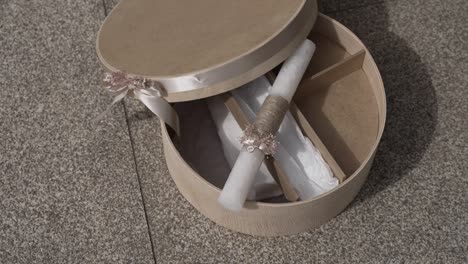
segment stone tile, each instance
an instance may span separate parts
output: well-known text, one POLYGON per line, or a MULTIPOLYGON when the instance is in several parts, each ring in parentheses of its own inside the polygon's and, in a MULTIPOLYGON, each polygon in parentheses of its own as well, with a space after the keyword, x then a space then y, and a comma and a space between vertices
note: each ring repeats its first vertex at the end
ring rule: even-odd
POLYGON ((340 0, 318 0, 319 10, 323 13, 328 13, 337 11, 339 8, 340 0))
POLYGON ((369 6, 371 5, 382 4, 382 3, 391 1, 393 0, 386 0, 388 1, 380 0, 318 0, 319 5, 321 8, 321 12, 328 14, 333 13, 340 12, 351 9, 356 9, 369 6))
POLYGON ((132 138, 134 142, 138 171, 140 175, 157 259, 161 263, 412 263, 464 263, 468 254, 468 200, 467 159, 468 125, 467 121, 468 107, 465 101, 467 96, 466 55, 468 39, 467 28, 459 26, 466 24, 467 3, 461 0, 441 1, 398 1, 391 0, 331 14, 355 31, 369 47, 381 70, 386 87, 388 103, 388 119, 385 134, 368 181, 356 200, 341 215, 319 228, 299 235, 273 238, 252 237, 232 232, 216 225, 196 211, 178 192, 165 166, 158 121, 137 102, 126 101, 132 138))
POLYGON ((393 0, 389 0, 344 0, 340 0, 338 5, 339 7, 337 11, 341 11, 351 9, 356 9, 358 8, 370 6, 370 5, 381 4, 385 2, 388 3, 393 0))
POLYGON ((102 1, 33 1, 19 0, 2 2, 0 6, 0 123, 0 208, 0 258, 2 263, 150 263, 154 262, 125 116, 121 105, 115 107, 112 112, 101 123, 92 123, 91 119, 102 113, 112 100, 100 88, 102 73, 95 51, 95 36, 104 15, 102 1))

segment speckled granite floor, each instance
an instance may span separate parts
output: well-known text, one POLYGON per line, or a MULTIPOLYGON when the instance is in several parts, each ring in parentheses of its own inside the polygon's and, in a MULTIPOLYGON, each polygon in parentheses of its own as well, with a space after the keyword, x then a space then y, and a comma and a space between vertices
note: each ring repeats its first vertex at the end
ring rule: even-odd
POLYGON ((439 1, 435 0, 365 0, 322 1, 322 10, 353 30, 368 46, 380 67, 388 97, 388 120, 385 134, 368 181, 356 200, 340 215, 320 228, 300 235, 275 238, 259 238, 233 233, 212 223, 191 207, 177 191, 164 163, 158 122, 139 104, 129 100, 115 108, 105 120, 97 124, 89 121, 105 109, 110 99, 99 87, 102 73, 94 50, 96 31, 115 1, 40 1, 12 0, 0 2, 0 147, 0 263, 323 263, 468 263, 468 257, 468 88, 468 2, 464 0, 439 1))

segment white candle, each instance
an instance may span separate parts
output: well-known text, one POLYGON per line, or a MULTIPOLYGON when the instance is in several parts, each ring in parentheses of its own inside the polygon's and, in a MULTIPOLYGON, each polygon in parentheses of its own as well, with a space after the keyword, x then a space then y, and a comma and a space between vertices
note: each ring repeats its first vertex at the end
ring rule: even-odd
POLYGON ((256 149, 252 152, 248 152, 245 146, 243 146, 229 177, 225 184, 218 201, 226 208, 232 211, 240 211, 245 201, 255 179, 255 177, 264 159, 264 154, 260 149, 256 149))
MULTIPOLYGON (((265 155, 262 151, 256 148, 253 152, 248 152, 244 145, 233 167, 229 177, 225 184, 218 201, 226 208, 233 211, 238 211, 242 208, 254 180, 255 176, 263 161, 265 155)), ((291 57, 286 60, 282 67, 278 76, 275 81, 270 94, 274 96, 280 96, 290 102, 295 93, 315 50, 315 45, 310 40, 306 40, 295 52, 291 57)))
POLYGON ((289 102, 291 101, 304 74, 315 50, 315 45, 311 40, 306 40, 296 51, 284 64, 281 69, 271 89, 270 95, 275 96, 281 96, 289 102))

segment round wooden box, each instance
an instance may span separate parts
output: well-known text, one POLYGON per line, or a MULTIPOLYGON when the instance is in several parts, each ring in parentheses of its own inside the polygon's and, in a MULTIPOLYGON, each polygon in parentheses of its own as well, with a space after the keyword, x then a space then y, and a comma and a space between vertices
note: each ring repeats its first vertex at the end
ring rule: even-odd
POLYGON ((293 234, 317 227, 339 214, 353 200, 365 181, 371 167, 384 128, 386 115, 386 103, 384 87, 377 66, 363 43, 348 29, 336 21, 324 15, 320 15, 309 37, 317 46, 317 50, 295 97, 291 110, 302 129, 320 151, 335 173, 342 181, 339 186, 330 191, 311 200, 279 204, 247 201, 240 213, 234 213, 222 207, 217 201, 221 191, 193 169, 178 151, 166 126, 162 124, 162 132, 166 161, 171 175, 181 193, 197 210, 216 223, 232 230, 253 235, 269 236, 293 234))
POLYGON ((162 124, 163 141, 166 160, 170 173, 182 195, 200 212, 215 222, 230 229, 247 234, 269 236, 299 233, 318 226, 340 213, 354 198, 367 177, 384 128, 386 113, 385 91, 377 68, 367 49, 355 35, 336 21, 318 14, 316 0, 292 0, 286 1, 256 0, 254 4, 249 0, 224 1, 212 0, 122 0, 106 19, 99 32, 97 44, 97 53, 103 65, 110 71, 123 71, 129 74, 152 79, 162 84, 164 98, 178 106, 199 102, 207 97, 221 94, 237 88, 269 72, 290 56, 307 36, 318 46, 316 52, 291 105, 290 110, 303 132, 318 149, 340 182, 338 187, 311 200, 286 203, 269 203, 248 201, 240 213, 234 213, 222 207, 217 201, 223 183, 215 182, 206 175, 200 175, 192 159, 181 151, 184 136, 193 132, 185 125, 190 121, 181 117, 181 138, 174 136, 171 130, 162 124))

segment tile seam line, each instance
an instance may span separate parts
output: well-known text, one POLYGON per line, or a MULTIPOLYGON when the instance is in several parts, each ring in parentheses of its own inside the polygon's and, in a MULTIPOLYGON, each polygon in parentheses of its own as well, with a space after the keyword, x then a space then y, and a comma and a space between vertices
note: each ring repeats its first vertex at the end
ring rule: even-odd
MULTIPOLYGON (((131 131, 128 115, 128 111, 124 100, 122 100, 121 104, 123 108, 125 116, 125 120, 130 141, 130 145, 131 147, 133 160, 135 168, 135 172, 137 176, 137 180, 139 187, 140 194, 143 207, 144 214, 148 233, 150 242, 151 250, 153 258, 154 263, 157 264, 156 253, 155 255, 154 244, 151 229, 149 223, 149 219, 146 206, 146 203, 143 192, 143 186, 142 188, 140 173, 139 173, 137 160, 135 152, 134 140, 131 131)), ((104 12, 104 16, 107 17, 108 13, 107 9, 106 0, 102 0, 102 5, 104 12)))
POLYGON ((122 105, 124 110, 127 127, 127 129, 129 136, 133 159, 135 167, 135 173, 136 173, 142 202, 143 206, 144 214, 148 232, 153 259, 155 264, 157 264, 156 254, 154 249, 155 247, 151 230, 151 227, 150 227, 148 214, 146 206, 146 201, 143 193, 143 189, 141 181, 140 172, 139 174, 138 164, 135 152, 134 141, 131 131, 130 126, 128 115, 128 111, 126 105, 124 101, 122 101, 122 105))

